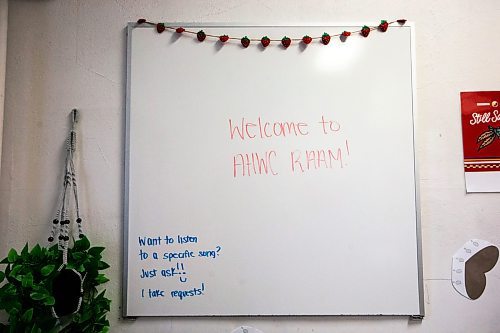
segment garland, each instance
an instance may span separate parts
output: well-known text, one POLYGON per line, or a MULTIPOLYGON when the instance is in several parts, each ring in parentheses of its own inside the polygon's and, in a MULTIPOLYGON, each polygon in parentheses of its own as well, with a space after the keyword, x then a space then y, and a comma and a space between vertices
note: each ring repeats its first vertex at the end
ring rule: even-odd
POLYGON ((196 37, 199 42, 203 42, 207 38, 224 43, 231 41, 240 41, 241 45, 246 48, 253 42, 259 42, 264 48, 268 46, 273 42, 280 42, 282 46, 286 49, 294 42, 300 42, 306 45, 310 44, 314 40, 319 40, 324 45, 328 45, 330 42, 332 37, 339 37, 342 42, 345 42, 347 38, 353 34, 359 34, 365 38, 369 36, 370 32, 375 31, 386 32, 390 25, 397 23, 402 26, 406 23, 406 19, 400 19, 389 22, 383 19, 378 26, 369 26, 365 25, 358 30, 354 31, 344 31, 341 33, 331 35, 325 32, 323 35, 314 37, 306 35, 300 38, 296 37, 292 38, 285 36, 281 39, 270 39, 269 37, 265 36, 259 39, 257 38, 249 38, 248 36, 240 37, 231 37, 227 34, 219 35, 208 34, 201 30, 197 31, 187 30, 182 27, 176 27, 168 26, 164 23, 157 23, 148 21, 142 18, 137 21, 138 26, 145 24, 156 27, 156 31, 160 34, 167 30, 173 31, 178 34, 188 34, 196 37))

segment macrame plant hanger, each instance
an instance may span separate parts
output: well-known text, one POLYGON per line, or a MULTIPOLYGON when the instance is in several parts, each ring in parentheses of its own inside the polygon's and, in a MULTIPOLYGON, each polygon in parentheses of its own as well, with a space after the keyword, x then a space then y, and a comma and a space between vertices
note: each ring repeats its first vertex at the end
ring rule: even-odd
POLYGON ((62 263, 53 281, 52 287, 55 303, 52 309, 53 316, 58 318, 78 312, 81 305, 83 293, 83 279, 81 273, 72 268, 67 268, 68 264, 68 251, 70 243, 70 234, 75 232, 72 227, 72 221, 77 223, 78 238, 83 238, 82 220, 80 216, 78 197, 78 191, 76 173, 73 159, 76 149, 76 125, 78 121, 78 111, 73 109, 71 115, 72 127, 66 142, 66 156, 65 160, 63 185, 58 202, 57 211, 53 220, 51 233, 48 240, 51 244, 58 240, 58 248, 62 253, 62 263))

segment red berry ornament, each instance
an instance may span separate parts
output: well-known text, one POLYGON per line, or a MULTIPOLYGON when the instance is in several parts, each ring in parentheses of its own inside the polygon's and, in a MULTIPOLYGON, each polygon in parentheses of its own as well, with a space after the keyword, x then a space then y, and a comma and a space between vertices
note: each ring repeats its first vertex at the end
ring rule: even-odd
POLYGON ((206 36, 206 35, 203 30, 201 30, 197 33, 197 37, 198 41, 203 42, 205 40, 206 36))
POLYGON ((221 35, 219 38, 219 40, 223 43, 227 42, 229 40, 229 36, 227 35, 221 35))
POLYGON ((306 35, 302 38, 302 42, 307 45, 308 43, 309 45, 312 41, 312 38, 310 36, 306 35))
POLYGON ((261 43, 263 47, 267 47, 270 43, 270 39, 266 36, 265 36, 261 39, 261 43))
POLYGON ((325 33, 322 35, 321 40, 324 45, 328 45, 331 39, 331 36, 325 32, 325 33))
POLYGON ((182 27, 178 27, 176 30, 176 33, 180 33, 179 34, 184 32, 186 30, 182 27))
POLYGON ((371 30, 369 27, 365 25, 365 26, 362 27, 361 31, 361 35, 364 37, 368 37, 369 34, 371 30))
POLYGON ((165 31, 165 27, 164 23, 157 23, 156 28, 157 32, 160 33, 164 32, 165 31))
POLYGON ((347 31, 343 31, 340 35, 339 37, 342 42, 345 42, 347 39, 351 34, 351 32, 347 31))
POLYGON ((246 36, 241 39, 241 43, 244 48, 247 48, 250 44, 250 39, 246 36))
POLYGON ((138 19, 137 24, 141 24, 146 23, 146 19, 142 18, 140 19, 138 19))
POLYGON ((398 19, 397 22, 398 24, 403 25, 405 24, 407 20, 405 19, 398 19))
POLYGON ((291 39, 289 37, 285 36, 284 36, 281 41, 282 44, 285 49, 289 47, 291 44, 291 39))
POLYGON ((378 27, 380 31, 385 32, 387 31, 389 25, 387 21, 386 20, 382 20, 379 26, 378 27))

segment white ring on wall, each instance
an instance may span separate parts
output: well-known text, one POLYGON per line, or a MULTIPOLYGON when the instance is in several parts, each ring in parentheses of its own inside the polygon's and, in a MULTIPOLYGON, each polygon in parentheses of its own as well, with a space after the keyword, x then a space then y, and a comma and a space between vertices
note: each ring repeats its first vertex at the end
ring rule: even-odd
POLYGON ((253 328, 249 326, 240 326, 232 331, 231 333, 264 333, 260 330, 255 328, 253 328))

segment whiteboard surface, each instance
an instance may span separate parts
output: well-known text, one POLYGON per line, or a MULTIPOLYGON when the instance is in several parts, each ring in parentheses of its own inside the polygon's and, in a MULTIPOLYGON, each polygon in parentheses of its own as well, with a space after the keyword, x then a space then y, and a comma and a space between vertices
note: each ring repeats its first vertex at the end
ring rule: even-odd
MULTIPOLYGON (((419 263, 419 232, 415 177, 414 122, 411 26, 391 28, 384 34, 373 31, 368 38, 352 36, 344 44, 333 38, 330 46, 312 44, 305 48, 297 44, 285 50, 279 46, 242 48, 238 43, 224 45, 207 41, 201 44, 195 39, 168 33, 158 35, 154 28, 129 28, 126 187, 125 316, 255 315, 353 315, 375 314, 422 315, 419 263), (300 129, 283 136, 269 130, 277 123, 278 132, 285 121, 300 129), (242 120, 248 131, 243 140, 235 126, 242 127, 242 120), (259 157, 265 157, 267 170, 256 162, 259 157), (141 261, 140 251, 149 256, 141 261)), ((280 39, 284 34, 299 36, 306 31, 311 36, 356 29, 348 26, 318 27, 214 27, 208 33, 217 34, 264 36, 280 39)))

